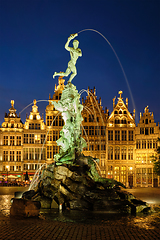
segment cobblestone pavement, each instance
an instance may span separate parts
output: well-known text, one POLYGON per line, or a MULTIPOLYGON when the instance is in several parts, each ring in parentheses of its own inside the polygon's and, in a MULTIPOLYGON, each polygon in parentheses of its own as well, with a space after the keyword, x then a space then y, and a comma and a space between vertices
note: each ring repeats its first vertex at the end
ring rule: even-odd
POLYGON ((66 213, 60 213, 56 210, 48 211, 41 211, 40 218, 25 218, 27 219, 10 218, 9 212, 11 195, 0 195, 0 240, 32 240, 52 240, 50 239, 57 240, 112 240, 116 239, 123 240, 123 239, 128 240, 136 239, 149 240, 160 240, 160 212, 159 210, 160 206, 157 206, 158 211, 152 214, 148 215, 128 216, 124 216, 112 214, 98 213, 89 213, 74 211, 66 213))

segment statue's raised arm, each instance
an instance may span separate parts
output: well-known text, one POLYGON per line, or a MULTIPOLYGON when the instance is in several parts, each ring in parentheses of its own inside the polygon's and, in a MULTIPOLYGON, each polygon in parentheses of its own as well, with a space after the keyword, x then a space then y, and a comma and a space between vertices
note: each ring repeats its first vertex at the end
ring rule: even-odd
POLYGON ((57 73, 57 72, 54 73, 53 78, 55 78, 55 76, 65 76, 67 77, 72 71, 72 73, 68 82, 68 83, 72 81, 72 80, 77 74, 76 64, 78 57, 81 57, 82 55, 81 49, 78 48, 79 42, 78 40, 74 40, 73 43, 73 47, 69 47, 69 44, 71 40, 78 36, 77 32, 76 34, 71 34, 68 39, 65 45, 65 49, 70 52, 71 59, 68 63, 68 66, 65 72, 61 72, 57 73))
POLYGON ((70 51, 71 46, 70 48, 69 45, 70 41, 76 37, 77 36, 78 36, 77 32, 76 34, 72 34, 69 36, 67 41, 65 45, 65 49, 68 51, 70 51))

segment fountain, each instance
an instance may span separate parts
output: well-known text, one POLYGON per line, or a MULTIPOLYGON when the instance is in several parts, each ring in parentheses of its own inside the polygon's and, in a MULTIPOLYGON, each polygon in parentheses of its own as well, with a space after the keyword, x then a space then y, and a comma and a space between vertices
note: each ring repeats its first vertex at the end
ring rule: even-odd
POLYGON ((50 209, 51 208, 59 208, 60 212, 62 209, 81 210, 100 210, 122 212, 133 212, 131 213, 139 212, 149 209, 145 202, 138 200, 132 195, 127 192, 121 190, 120 187, 126 188, 123 184, 112 179, 102 178, 97 169, 97 163, 100 161, 90 156, 86 156, 82 153, 83 148, 87 146, 86 142, 81 135, 81 124, 83 120, 81 113, 84 106, 79 101, 80 96, 75 86, 71 82, 77 73, 75 65, 79 56, 82 56, 81 51, 78 47, 78 41, 74 39, 73 48, 69 46, 69 42, 79 34, 72 34, 68 39, 65 47, 70 53, 71 57, 66 72, 54 73, 53 78, 56 76, 67 76, 72 72, 69 80, 62 93, 61 98, 58 102, 52 102, 56 110, 58 110, 61 114, 65 123, 60 133, 60 137, 57 141, 57 145, 60 146, 59 153, 54 156, 55 162, 47 166, 39 177, 38 184, 32 187, 34 188, 22 194, 22 199, 14 199, 11 209, 11 215, 13 216, 21 212, 16 210, 21 203, 24 206, 30 205, 30 209, 26 207, 22 214, 25 216, 35 216, 40 208, 50 209))

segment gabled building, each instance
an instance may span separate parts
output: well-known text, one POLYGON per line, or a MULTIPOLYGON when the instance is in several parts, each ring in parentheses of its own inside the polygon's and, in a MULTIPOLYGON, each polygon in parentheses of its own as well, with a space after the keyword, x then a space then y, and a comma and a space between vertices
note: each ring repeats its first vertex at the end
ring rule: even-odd
POLYGON ((149 112, 149 110, 148 106, 144 108, 144 112, 142 115, 140 112, 140 119, 138 125, 135 130, 136 138, 135 162, 136 170, 135 168, 136 179, 135 186, 141 186, 139 187, 149 186, 151 187, 160 185, 160 182, 158 182, 158 178, 154 172, 153 171, 153 165, 151 160, 151 156, 156 154, 155 153, 155 149, 157 148, 157 140, 160 135, 160 131, 159 124, 158 125, 154 122, 154 118, 153 113, 149 112))
POLYGON ((1 175, 9 177, 9 175, 18 176, 21 180, 22 170, 23 149, 23 124, 21 120, 20 116, 17 116, 16 110, 14 107, 14 102, 15 101, 11 100, 11 107, 9 110, 9 114, 5 113, 5 117, 0 130, 1 134, 0 145, 0 171, 1 175))
POLYGON ((23 174, 28 173, 30 180, 32 179, 35 172, 40 167, 46 163, 46 149, 45 144, 46 130, 46 126, 43 119, 40 115, 38 110, 38 106, 36 104, 36 100, 33 101, 34 105, 32 106, 32 110, 30 113, 29 117, 26 118, 26 122, 24 123, 23 136, 23 169, 23 174))
POLYGON ((113 110, 110 116, 108 117, 106 126, 107 134, 107 139, 106 146, 107 144, 106 153, 106 177, 110 178, 114 178, 114 179, 123 183, 127 186, 133 186, 134 179, 135 161, 135 126, 136 128, 135 119, 135 109, 133 115, 129 112, 128 107, 128 100, 127 98, 125 104, 122 97, 122 91, 119 91, 119 97, 117 103, 115 102, 116 96, 113 100, 113 110))

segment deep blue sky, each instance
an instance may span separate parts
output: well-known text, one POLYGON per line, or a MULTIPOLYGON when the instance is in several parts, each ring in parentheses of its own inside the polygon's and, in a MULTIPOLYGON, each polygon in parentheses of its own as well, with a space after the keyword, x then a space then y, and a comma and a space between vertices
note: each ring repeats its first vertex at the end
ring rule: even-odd
MULTIPOLYGON (((123 67, 129 83, 135 103, 137 117, 139 120, 139 113, 144 111, 144 108, 148 105, 150 111, 154 113, 154 117, 156 121, 160 121, 160 10, 160 1, 148 0, 121 0, 117 1, 111 0, 53 0, 0 0, 0 124, 4 119, 4 115, 10 107, 10 99, 15 100, 15 107, 18 113, 35 99, 38 100, 48 100, 50 94, 54 94, 54 86, 58 81, 58 77, 52 78, 53 73, 66 70, 67 64, 70 59, 69 53, 63 48, 69 35, 80 31, 84 29, 94 29, 98 31, 106 37, 113 47, 120 60, 123 67)), ((117 95, 119 90, 123 90, 123 98, 129 97, 129 110, 133 113, 133 106, 130 94, 125 78, 118 62, 110 46, 99 34, 90 31, 80 32, 78 38, 83 55, 77 62, 78 75, 74 79, 72 83, 76 85, 78 90, 96 87, 97 98, 102 97, 102 105, 112 111, 112 99, 117 95)), ((47 102, 38 103, 40 114, 44 113, 47 102)), ((31 106, 21 114, 23 123, 27 112, 31 112, 31 106)))

